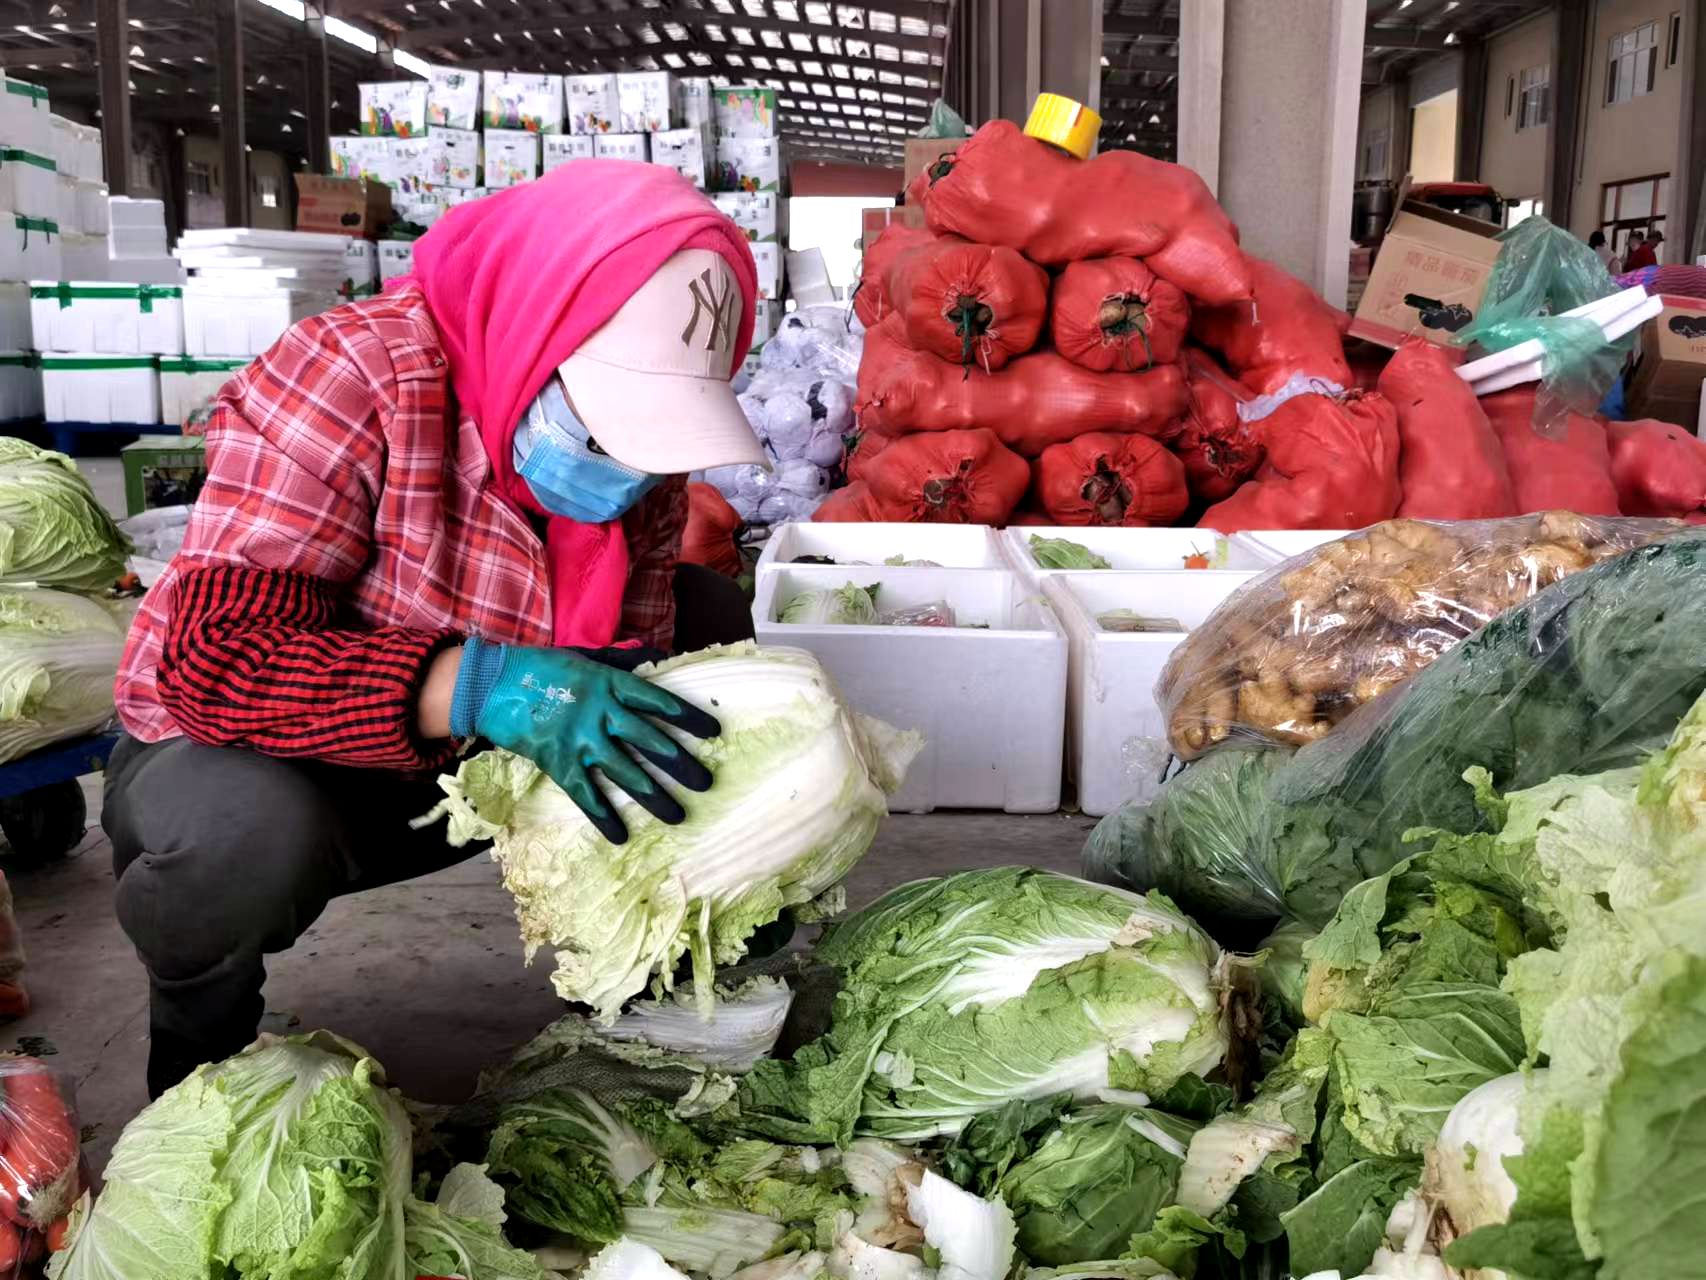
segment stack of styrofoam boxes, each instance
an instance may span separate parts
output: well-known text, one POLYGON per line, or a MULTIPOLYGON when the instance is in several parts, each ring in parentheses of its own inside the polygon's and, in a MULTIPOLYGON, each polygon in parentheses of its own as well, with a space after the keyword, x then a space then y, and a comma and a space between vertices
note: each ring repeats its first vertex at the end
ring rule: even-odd
POLYGON ((186 435, 200 435, 213 402, 232 375, 251 362, 245 357, 161 356, 158 361, 162 420, 166 425, 176 427, 186 435))
POLYGON ((406 239, 385 239, 378 242, 377 247, 378 268, 381 281, 386 282, 411 273, 413 269, 413 257, 414 241, 406 239))
POLYGON ((40 408, 40 370, 34 363, 29 322, 28 281, 37 278, 57 279, 60 274, 61 233, 58 220, 59 195, 53 150, 54 138, 47 92, 39 87, 0 75, 0 212, 0 339, 1 380, 4 384, 4 411, 7 417, 30 416, 29 407, 40 408))
POLYGON ((381 281, 377 246, 372 240, 351 238, 344 254, 344 276, 339 288, 340 296, 347 300, 357 300, 375 296, 380 290, 381 281))
MULTIPOLYGON (((712 90, 716 160, 714 185, 718 191, 734 193, 772 193, 780 206, 783 195, 776 90, 759 86, 732 86, 712 90)), ((779 303, 783 299, 784 279, 782 245, 759 240, 753 244, 761 295, 779 303)))
POLYGON ((192 275, 184 287, 184 317, 187 354, 194 357, 253 357, 266 351, 286 329, 300 320, 339 305, 351 238, 338 235, 236 228, 189 231, 180 240, 175 254, 192 275))
MULTIPOLYGON (((1082 812, 1102 817, 1127 802, 1152 798, 1169 760, 1164 713, 1155 699, 1155 684, 1173 651, 1241 586, 1293 553, 1281 547, 1287 536, 1239 534, 1230 539, 1204 529, 1010 527, 999 536, 1002 553, 1015 572, 1047 597, 1070 639, 1071 657, 1067 697, 1067 764, 1082 812), (1029 544, 1032 536, 1068 539, 1108 561, 1110 569, 1053 570, 1040 567, 1029 544), (1117 611, 1129 611, 1145 618, 1176 621, 1181 629, 1130 631, 1108 628, 1099 620, 1117 611), (1198 557, 1206 557, 1210 568, 1187 568, 1198 557)), ((1299 549, 1340 535, 1317 532, 1288 540, 1299 549)))
POLYGON ((109 216, 106 187, 102 181, 101 135, 98 128, 81 125, 55 114, 50 118, 57 187, 56 217, 61 229, 62 278, 80 280, 107 279, 109 216))
POLYGON ((823 663, 854 707, 900 728, 920 731, 924 750, 890 803, 891 811, 926 813, 937 806, 1047 813, 1059 806, 1068 654, 1067 637, 1038 590, 1003 562, 991 529, 975 526, 884 524, 786 524, 774 530, 758 564, 754 618, 758 642, 809 649, 823 663), (781 611, 802 592, 839 588, 848 584, 877 588, 878 611, 944 604, 954 611, 956 626, 813 625, 778 622, 781 611), (942 567, 898 567, 883 563, 894 556, 930 561, 942 567), (834 565, 792 564, 801 556, 826 556, 834 565))
POLYGON ((182 355, 185 346, 183 287, 103 281, 41 281, 31 282, 30 303, 34 343, 41 352, 44 411, 46 421, 153 427, 161 422, 157 357, 182 355))
POLYGON ((31 327, 29 287, 27 283, 0 283, 0 422, 40 417, 42 405, 41 375, 31 327))
POLYGON ((487 189, 514 186, 537 178, 541 171, 541 137, 563 133, 564 114, 564 80, 561 75, 487 71, 483 75, 484 173, 487 189))
POLYGON ((776 333, 782 318, 783 304, 779 297, 772 297, 763 288, 765 273, 777 274, 782 256, 781 233, 784 201, 778 192, 729 192, 713 194, 713 201, 747 236, 760 272, 761 286, 749 360, 754 361, 759 350, 776 333))
POLYGON ((108 260, 105 278, 118 282, 169 284, 182 283, 183 267, 168 253, 163 201, 108 196, 108 260))

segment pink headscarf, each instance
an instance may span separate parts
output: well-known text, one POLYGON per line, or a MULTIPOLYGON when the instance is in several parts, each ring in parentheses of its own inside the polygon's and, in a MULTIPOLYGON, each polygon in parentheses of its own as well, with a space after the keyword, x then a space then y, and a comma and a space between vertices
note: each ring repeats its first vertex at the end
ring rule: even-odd
MULTIPOLYGON (((725 258, 742 290, 743 309, 733 362, 744 360, 753 329, 756 270, 743 234, 682 176, 666 167, 612 160, 579 160, 563 165, 542 178, 451 209, 415 246, 413 275, 391 286, 413 281, 422 289, 439 331, 459 404, 478 425, 500 494, 523 511, 547 516, 513 468, 512 437, 525 410, 558 366, 611 317, 666 260, 684 248, 710 249, 725 258)), ((607 646, 616 638, 628 572, 628 549, 620 521, 593 526, 551 515, 546 538, 556 645, 607 646)))

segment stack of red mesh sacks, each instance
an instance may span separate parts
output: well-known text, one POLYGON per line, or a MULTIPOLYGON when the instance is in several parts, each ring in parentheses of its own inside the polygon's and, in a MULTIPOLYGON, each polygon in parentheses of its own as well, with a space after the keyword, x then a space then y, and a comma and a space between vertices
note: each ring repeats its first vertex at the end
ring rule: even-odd
POLYGON ((997 120, 919 176, 907 193, 908 204, 922 208, 928 230, 893 225, 870 243, 855 306, 868 333, 856 400, 861 438, 849 465, 850 485, 819 508, 817 519, 1140 525, 1240 519, 1243 527, 1341 527, 1385 518, 1396 505, 1396 426, 1382 396, 1351 392, 1340 338, 1342 317, 1299 282, 1240 252, 1236 229, 1193 171, 1121 150, 1080 161, 997 120), (1244 511, 1221 511, 1237 493, 1244 511), (1304 401, 1280 414, 1287 396, 1304 401), (1274 424, 1251 417, 1250 402, 1274 424), (1296 438, 1288 451, 1273 434, 1296 438))

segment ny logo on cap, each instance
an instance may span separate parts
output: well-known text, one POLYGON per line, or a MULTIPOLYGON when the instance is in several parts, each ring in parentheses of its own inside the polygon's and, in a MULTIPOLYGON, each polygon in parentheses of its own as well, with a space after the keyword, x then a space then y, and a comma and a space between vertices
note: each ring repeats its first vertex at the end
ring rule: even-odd
POLYGON ((735 282, 725 275, 723 295, 718 296, 712 270, 707 268, 697 278, 689 281, 689 291, 693 304, 693 311, 681 339, 685 347, 692 345, 702 312, 708 314, 710 321, 705 350, 713 351, 722 345, 733 345, 738 307, 735 282))

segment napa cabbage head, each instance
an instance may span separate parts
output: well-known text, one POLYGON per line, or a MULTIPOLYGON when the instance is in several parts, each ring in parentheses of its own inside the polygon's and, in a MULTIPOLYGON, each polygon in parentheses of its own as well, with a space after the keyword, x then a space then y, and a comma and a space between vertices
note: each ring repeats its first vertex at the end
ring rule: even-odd
POLYGON ((909 1142, 957 1132, 977 1116, 1012 1101, 1062 1094, 1090 1101, 1109 1088, 1159 1093, 1186 1075, 1205 1075, 1224 1059, 1230 1038, 1223 1003, 1230 964, 1216 945, 1168 901, 1026 867, 964 872, 900 887, 832 929, 818 948, 818 958, 840 970, 841 982, 828 1032, 785 1063, 762 1061, 741 1083, 742 1122, 793 1140, 843 1142, 855 1132, 909 1142))
POLYGON ((14 437, 0 437, 0 587, 54 587, 80 591, 104 591, 123 575, 131 545, 67 455, 37 447, 14 437))
POLYGON ((878 620, 875 602, 879 586, 861 587, 851 582, 837 588, 827 588, 804 591, 791 598, 778 614, 778 622, 799 625, 874 625, 878 620))
POLYGON ((744 643, 688 654, 638 670, 640 674, 720 719, 722 735, 690 747, 716 777, 711 790, 697 794, 668 783, 687 814, 680 825, 663 824, 624 795, 614 798, 631 835, 622 846, 607 843, 565 793, 532 762, 503 751, 482 752, 441 783, 448 797, 429 819, 448 812, 451 843, 488 838, 512 896, 527 956, 546 946, 555 951, 554 987, 563 998, 588 1003, 606 1023, 654 978, 670 989, 677 960, 690 954, 700 1013, 708 1014, 714 1002, 714 969, 740 960, 754 930, 832 890, 866 851, 921 740, 848 709, 825 670, 809 652, 744 643))
POLYGON ((95 601, 60 590, 0 589, 0 762, 12 760, 42 746, 101 728, 114 714, 112 691, 126 632, 111 609, 95 601))

